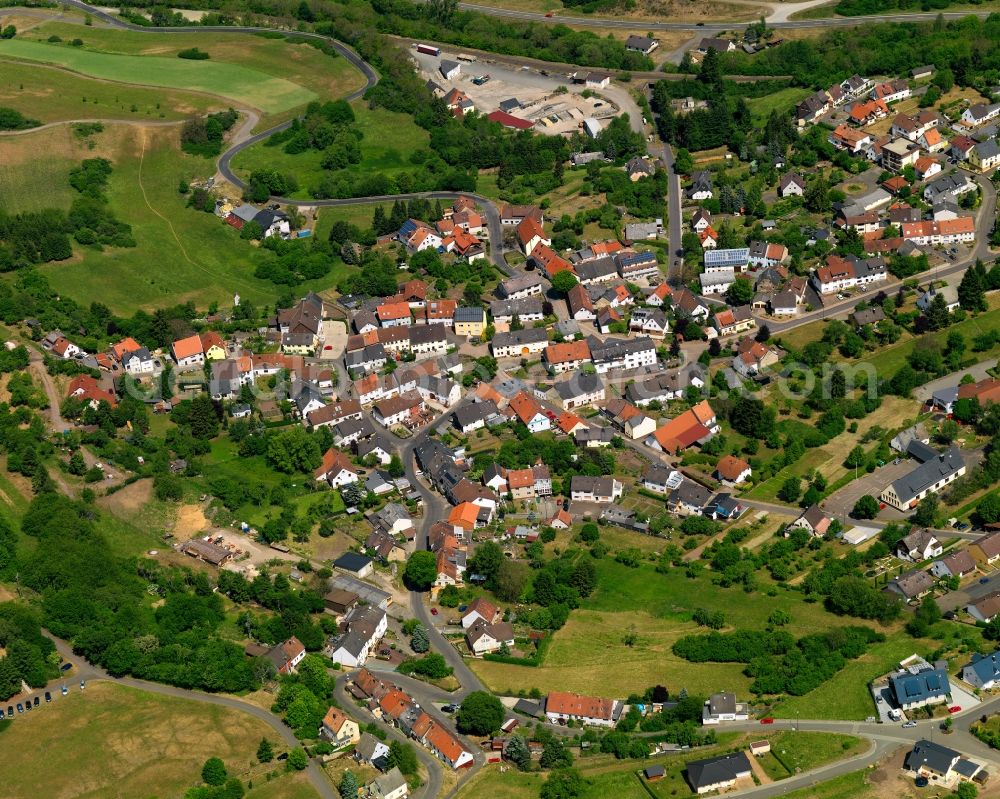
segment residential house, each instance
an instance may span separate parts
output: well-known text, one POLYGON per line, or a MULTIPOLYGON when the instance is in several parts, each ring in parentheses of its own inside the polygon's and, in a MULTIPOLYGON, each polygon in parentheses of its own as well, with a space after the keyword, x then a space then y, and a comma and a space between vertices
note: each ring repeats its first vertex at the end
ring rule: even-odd
POLYGON ((677 486, 670 491, 667 501, 667 509, 675 514, 684 516, 691 515, 701 515, 711 498, 711 492, 699 484, 689 479, 683 479, 677 486))
POLYGON ((741 779, 749 779, 752 775, 752 768, 744 751, 688 762, 686 766, 687 779, 694 791, 699 795, 716 791, 725 791, 732 787, 741 779))
POLYGON ((440 300, 431 300, 426 302, 423 309, 424 313, 424 319, 426 324, 442 324, 448 326, 452 326, 454 322, 454 316, 457 305, 457 301, 450 299, 442 299, 440 300))
POLYGON ((931 564, 931 573, 937 577, 942 578, 956 577, 960 579, 976 572, 976 562, 970 553, 965 548, 951 553, 931 564))
POLYGON ((941 199, 947 199, 954 200, 965 193, 976 190, 977 185, 966 173, 955 172, 939 177, 924 187, 923 196, 927 202, 934 203, 941 199))
POLYGON ((995 139, 989 139, 975 145, 969 155, 968 160, 971 167, 981 172, 987 172, 1000 165, 1000 143, 995 139))
POLYGON ((481 401, 463 405, 454 412, 453 419, 455 424, 464 435, 486 426, 486 421, 499 414, 496 404, 491 400, 481 401))
POLYGON ((897 543, 896 556, 904 560, 917 563, 939 556, 943 552, 943 547, 934 534, 927 529, 918 529, 905 536, 897 543))
POLYGON ((750 378, 762 374, 765 369, 777 363, 780 358, 778 351, 766 344, 759 342, 748 336, 741 340, 737 347, 737 351, 732 360, 732 368, 740 375, 746 378, 750 378))
POLYGON ((541 432, 550 429, 551 425, 550 419, 544 412, 538 401, 531 395, 524 391, 520 391, 510 400, 507 412, 511 413, 533 433, 541 432))
POLYGON ((716 313, 713 321, 713 325, 721 337, 725 337, 749 330, 757 326, 752 314, 752 308, 748 305, 733 308, 727 308, 716 313))
POLYGON ((179 369, 184 369, 204 363, 205 359, 201 337, 196 334, 185 338, 174 341, 172 345, 172 353, 179 369))
POLYGON ((852 154, 856 154, 862 152, 870 145, 872 140, 870 134, 863 131, 848 127, 847 125, 842 124, 837 126, 828 138, 828 141, 838 149, 846 150, 852 154))
POLYGON ((979 565, 990 566, 1000 561, 1000 531, 994 531, 986 534, 972 542, 968 548, 970 553, 979 565))
POLYGON ((542 300, 537 298, 524 298, 515 300, 503 300, 490 303, 490 315, 495 325, 510 325, 516 317, 521 324, 541 321, 544 317, 542 300))
POLYGON ((661 494, 668 494, 680 485, 684 479, 681 473, 659 462, 652 462, 645 467, 641 477, 642 488, 661 494))
POLYGON ((547 721, 552 724, 565 723, 571 720, 579 724, 606 727, 614 727, 623 709, 622 703, 617 700, 586 696, 568 692, 556 691, 548 694, 545 700, 545 713, 547 721))
POLYGON ((648 55, 660 45, 656 40, 645 36, 631 35, 626 40, 625 44, 627 50, 648 55))
POLYGON ((387 632, 387 615, 383 609, 372 605, 355 607, 347 615, 342 626, 346 626, 346 630, 338 635, 329 639, 324 649, 324 654, 334 662, 346 668, 356 668, 364 665, 372 651, 387 632))
POLYGON ((640 308, 633 311, 629 321, 629 328, 631 332, 641 333, 655 339, 663 339, 669 331, 669 324, 665 312, 660 308, 640 308))
POLYGON ((734 722, 747 721, 749 717, 749 712, 747 704, 738 702, 734 693, 722 692, 713 694, 705 701, 702 713, 702 725, 716 725, 727 722, 734 722))
POLYGON ((982 597, 973 603, 966 606, 966 610, 974 620, 978 622, 989 623, 1000 614, 1000 591, 993 591, 982 597))
POLYGON ((778 193, 780 197, 784 198, 792 196, 803 196, 807 186, 805 179, 799 174, 792 172, 788 172, 781 177, 778 186, 778 193))
POLYGON ((579 475, 574 475, 571 479, 571 499, 575 501, 601 503, 610 503, 615 501, 623 495, 623 485, 612 477, 595 477, 579 475))
POLYGON ((927 706, 946 702, 951 692, 946 661, 940 661, 932 667, 905 669, 890 676, 889 681, 890 688, 899 707, 904 711, 908 711, 927 706))
POLYGON ((486 326, 486 311, 481 307, 476 306, 472 307, 459 307, 454 310, 454 329, 457 336, 478 337, 482 335, 486 326))
POLYGON ((502 280, 498 287, 498 291, 501 297, 510 300, 523 299, 543 293, 543 280, 536 274, 527 274, 523 276, 502 280))
POLYGON ((373 417, 376 422, 387 428, 409 421, 426 408, 424 399, 418 391, 410 391, 374 404, 373 417))
POLYGON ((699 201, 713 198, 714 194, 712 175, 709 171, 698 171, 691 174, 692 184, 686 191, 686 196, 688 200, 699 201))
POLYGON ((530 256, 535 248, 540 245, 551 246, 551 240, 544 232, 542 228, 541 223, 534 218, 529 216, 524 218, 517 226, 515 230, 517 239, 520 247, 525 256, 530 256))
POLYGON ((748 262, 750 266, 757 268, 776 266, 785 262, 790 255, 785 245, 756 240, 750 242, 748 262))
POLYGON ((595 319, 594 305, 586 288, 583 284, 577 283, 570 290, 567 294, 567 303, 571 317, 577 321, 589 321, 595 319))
POLYGON ((306 655, 305 646, 293 635, 288 639, 270 648, 264 656, 274 667, 278 675, 286 675, 294 673, 296 668, 306 655))
POLYGON ((465 635, 466 644, 473 655, 478 656, 499 651, 505 646, 509 648, 514 647, 514 634, 512 625, 506 622, 488 623, 480 619, 472 623, 467 629, 465 635))
POLYGON ((658 428, 650 438, 646 439, 647 445, 670 454, 675 454, 697 442, 706 440, 720 431, 714 411, 705 399, 694 406, 658 428))
POLYGON ((327 483, 334 488, 339 488, 348 484, 358 482, 358 477, 349 458, 340 450, 329 448, 324 455, 321 464, 314 472, 314 477, 317 482, 322 481, 327 483))
POLYGON ((791 527, 804 529, 813 537, 822 537, 826 535, 829 529, 831 522, 831 518, 825 514, 821 508, 817 505, 813 504, 803 511, 789 526, 791 527))
POLYGON ((557 374, 568 371, 577 371, 585 364, 591 362, 591 354, 587 340, 552 344, 546 347, 543 353, 543 362, 550 374, 557 374))
POLYGON ((590 336, 587 340, 594 366, 599 375, 614 370, 630 370, 653 366, 657 363, 656 348, 651 338, 643 336, 632 339, 607 338, 603 342, 595 336, 590 336))
POLYGON ((337 708, 331 706, 324 717, 320 729, 320 735, 335 746, 336 750, 359 742, 361 737, 359 724, 337 708))
POLYGON ((597 375, 582 372, 554 385, 554 388, 560 399, 562 407, 567 410, 590 405, 594 405, 604 400, 606 395, 604 384, 597 375))
POLYGON ((731 455, 725 455, 718 461, 715 473, 716 478, 725 485, 734 486, 746 482, 752 475, 751 465, 744 460, 731 455))
POLYGON ((934 588, 934 580, 928 573, 920 570, 912 570, 899 575, 887 584, 886 590, 899 595, 907 602, 919 599, 928 594, 934 588))
POLYGON ((469 603, 462 617, 462 627, 467 630, 478 621, 491 625, 500 622, 502 615, 498 608, 488 600, 482 597, 477 597, 469 603))
POLYGON ((405 799, 409 794, 409 787, 406 779, 398 768, 394 766, 387 772, 377 777, 365 787, 367 799, 405 799))
POLYGON ((915 776, 931 780, 935 784, 953 785, 963 781, 979 781, 979 776, 982 771, 982 766, 965 758, 958 752, 934 742, 923 739, 916 743, 911 751, 905 755, 903 768, 915 776))
POLYGON ((976 103, 966 108, 961 117, 961 122, 967 127, 977 127, 985 124, 990 121, 1000 117, 1000 103, 987 104, 985 103, 976 103))
POLYGON ((547 331, 543 328, 527 328, 522 330, 506 332, 496 334, 490 343, 493 356, 497 358, 512 357, 527 357, 533 354, 540 354, 548 345, 548 338, 547 331))
POLYGON ((366 732, 361 734, 360 739, 355 746, 353 756, 356 761, 379 768, 378 763, 387 763, 387 759, 389 752, 389 748, 388 744, 380 740, 370 733, 366 732))
POLYGON ((700 233, 711 226, 711 214, 708 210, 699 207, 693 213, 691 221, 691 225, 694 232, 700 233))

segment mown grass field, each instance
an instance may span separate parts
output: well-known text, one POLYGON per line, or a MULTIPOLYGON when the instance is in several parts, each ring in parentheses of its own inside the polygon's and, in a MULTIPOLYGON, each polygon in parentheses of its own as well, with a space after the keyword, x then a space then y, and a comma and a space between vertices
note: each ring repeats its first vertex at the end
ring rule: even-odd
MULTIPOLYGON (((114 170, 108 185, 109 206, 120 220, 131 224, 138 247, 125 249, 109 248, 102 252, 78 247, 73 259, 39 267, 55 288, 83 304, 100 301, 122 314, 191 300, 203 308, 213 300, 228 308, 235 292, 257 304, 273 302, 280 292, 279 286, 252 276, 264 254, 240 239, 238 233, 211 214, 190 210, 177 190, 179 181, 206 177, 215 171, 211 161, 179 152, 177 129, 114 126, 95 136, 93 150, 66 128, 57 128, 22 136, 0 139, 0 207, 9 212, 52 207, 68 208, 75 194, 67 183, 68 170, 85 158, 103 156, 112 161, 114 170)), ((329 276, 304 285, 301 290, 323 290, 335 281, 329 276)))
MULTIPOLYGON (((231 774, 245 778, 262 736, 277 744, 277 734, 268 726, 247 714, 213 705, 161 696, 108 683, 91 682, 83 693, 74 687, 66 697, 56 696, 51 704, 17 720, 0 734, 0 746, 4 753, 4 796, 10 799, 35 799, 42 796, 57 799, 105 799, 115 797, 181 796, 187 788, 200 783, 200 767, 210 755, 222 758, 231 774)), ((274 782, 263 785, 249 795, 269 799, 305 799, 316 795, 309 786, 282 775, 274 782)))
POLYGON ((868 743, 858 737, 833 733, 816 732, 804 733, 793 731, 782 731, 768 737, 772 750, 770 757, 778 768, 773 775, 769 769, 767 773, 775 779, 783 779, 796 773, 808 771, 830 762, 853 756, 868 749, 868 743))
POLYGON ((141 56, 99 52, 65 44, 52 44, 21 39, 0 40, 0 55, 29 61, 56 64, 90 77, 172 89, 185 89, 209 93, 260 109, 266 113, 279 113, 305 104, 318 97, 316 93, 292 82, 240 64, 209 61, 196 61, 164 56, 141 56))
MULTIPOLYGON (((369 109, 363 101, 355 101, 353 105, 357 126, 363 134, 360 144, 362 163, 349 167, 352 172, 376 172, 390 176, 414 169, 409 157, 419 149, 428 147, 429 134, 413 122, 412 118, 406 115, 381 109, 369 109)), ((312 149, 296 155, 285 154, 282 145, 270 147, 261 142, 239 152, 232 160, 234 172, 243 177, 258 169, 272 169, 282 173, 295 175, 301 189, 293 196, 299 198, 310 198, 309 191, 327 172, 320 166, 324 153, 312 149)))
POLYGON ((76 119, 121 119, 133 121, 177 120, 224 109, 228 106, 223 100, 205 95, 177 90, 152 89, 94 80, 54 67, 44 67, 36 63, 4 61, 0 64, 0 106, 11 108, 44 123, 76 119))
POLYGON ((867 799, 877 795, 875 791, 868 783, 866 770, 859 770, 809 787, 800 789, 785 795, 786 799, 867 799))
MULTIPOLYGON (((699 607, 725 613, 727 628, 764 629, 768 615, 777 608, 787 611, 793 619, 786 629, 797 636, 858 622, 833 616, 818 603, 805 603, 798 592, 775 586, 776 596, 768 596, 769 583, 749 595, 739 588, 722 588, 712 585, 708 575, 692 580, 677 574, 660 575, 647 563, 633 570, 607 558, 598 562, 598 588, 555 634, 542 666, 535 668, 484 661, 470 661, 470 665, 489 687, 499 692, 536 688, 542 691, 567 690, 604 696, 623 696, 662 683, 674 692, 683 687, 696 696, 726 689, 746 697, 752 679, 743 674, 743 663, 690 663, 672 654, 671 645, 681 636, 706 631, 689 620, 692 612, 699 607), (632 647, 626 646, 622 636, 633 627, 638 640, 632 647), (628 662, 628 669, 610 669, 608 663, 628 662)), ((822 705, 810 702, 810 712, 815 714, 822 705)), ((877 676, 873 670, 864 680, 877 676)))
MULTIPOLYGON (((311 91, 321 100, 331 99, 345 95, 364 85, 364 77, 343 57, 327 55, 300 39, 296 42, 285 39, 238 33, 213 33, 210 37, 198 32, 178 33, 135 32, 101 28, 88 28, 57 22, 47 22, 37 28, 17 37, 44 40, 55 34, 68 41, 80 36, 84 41, 84 49, 127 55, 158 56, 176 59, 176 52, 195 46, 211 55, 211 60, 196 63, 215 65, 222 62, 256 70, 285 80, 311 91)), ((285 112, 280 117, 288 117, 291 113, 285 112)))

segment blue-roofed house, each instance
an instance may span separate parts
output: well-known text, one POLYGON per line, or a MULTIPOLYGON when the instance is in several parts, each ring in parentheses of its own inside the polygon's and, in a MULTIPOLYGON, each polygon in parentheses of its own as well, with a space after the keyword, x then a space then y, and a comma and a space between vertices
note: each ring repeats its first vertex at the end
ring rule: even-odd
POLYGON ((973 655, 970 663, 962 669, 962 680, 982 690, 989 690, 1000 685, 1000 649, 988 655, 977 653, 973 655))
POLYGON ((951 691, 946 662, 937 662, 934 667, 917 670, 906 670, 892 675, 889 680, 893 694, 900 708, 906 711, 922 707, 946 702, 951 691))

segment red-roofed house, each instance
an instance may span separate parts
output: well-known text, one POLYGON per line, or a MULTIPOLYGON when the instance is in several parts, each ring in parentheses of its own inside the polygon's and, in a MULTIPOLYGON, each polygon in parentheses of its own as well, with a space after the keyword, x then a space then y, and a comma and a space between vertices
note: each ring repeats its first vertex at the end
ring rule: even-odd
POLYGON ((710 437, 720 431, 715 413, 707 401, 703 400, 692 408, 669 421, 654 432, 646 441, 648 445, 668 453, 674 454, 703 439, 710 437))
POLYGON ((101 388, 99 382, 89 375, 83 374, 74 377, 69 386, 68 395, 86 402, 95 410, 101 401, 107 402, 111 407, 115 407, 116 401, 115 395, 101 388))
POLYGON ((545 714, 550 723, 564 723, 570 720, 587 725, 613 727, 621 713, 622 704, 617 700, 586 696, 568 692, 555 691, 548 694, 545 701, 545 714))
POLYGON ((340 450, 330 448, 324 455, 321 464, 314 472, 314 478, 318 481, 325 481, 334 488, 338 488, 348 484, 358 482, 358 477, 349 458, 340 450))
POLYGON ((535 248, 539 245, 551 246, 551 239, 547 237, 540 223, 532 217, 525 217, 517 226, 515 230, 520 247, 526 256, 530 256, 535 248))
POLYGON ((172 345, 172 350, 174 358, 179 368, 184 368, 204 363, 205 357, 201 337, 196 334, 185 338, 174 341, 172 345))
POLYGON ((718 462, 716 470, 716 476, 724 485, 733 486, 745 482, 752 476, 752 470, 750 465, 744 460, 731 455, 724 455, 718 462))

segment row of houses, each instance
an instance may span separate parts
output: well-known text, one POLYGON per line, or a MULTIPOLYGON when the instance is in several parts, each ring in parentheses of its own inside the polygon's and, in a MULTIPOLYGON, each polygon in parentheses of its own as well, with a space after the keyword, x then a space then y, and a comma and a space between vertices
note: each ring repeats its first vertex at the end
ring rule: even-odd
POLYGON ((363 667, 350 683, 349 689, 354 696, 365 703, 375 716, 395 726, 405 735, 423 746, 440 760, 454 770, 471 766, 474 762, 474 756, 443 723, 429 714, 407 693, 393 684, 379 678, 363 667))

